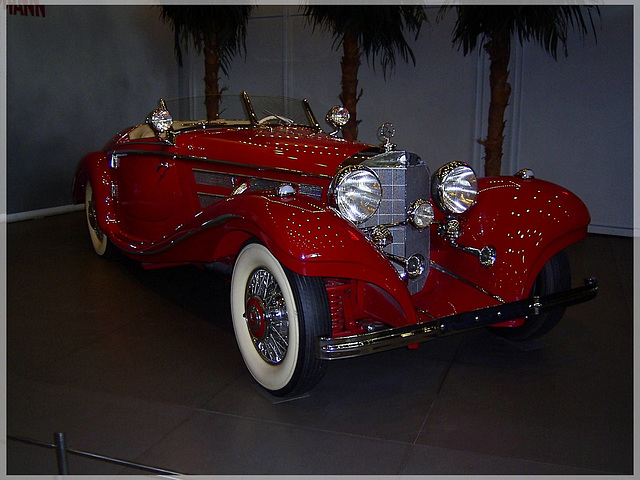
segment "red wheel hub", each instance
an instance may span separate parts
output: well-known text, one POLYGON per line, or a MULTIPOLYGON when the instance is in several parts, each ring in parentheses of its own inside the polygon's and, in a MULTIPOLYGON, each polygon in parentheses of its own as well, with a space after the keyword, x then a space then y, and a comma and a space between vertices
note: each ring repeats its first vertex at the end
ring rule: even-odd
POLYGON ((267 320, 264 313, 264 306, 261 300, 257 297, 252 297, 247 300, 246 309, 247 323, 250 333, 258 340, 264 338, 267 325, 267 320))

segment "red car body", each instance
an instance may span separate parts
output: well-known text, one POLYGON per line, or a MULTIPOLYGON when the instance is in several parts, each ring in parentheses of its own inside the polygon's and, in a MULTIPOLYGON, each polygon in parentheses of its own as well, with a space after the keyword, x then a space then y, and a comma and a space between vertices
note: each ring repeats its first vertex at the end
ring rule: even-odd
MULTIPOLYGON (((74 201, 86 203, 90 233, 108 242, 110 248, 138 261, 147 269, 187 264, 233 268, 240 252, 251 240, 264 246, 285 269, 301 277, 322 279, 331 324, 307 343, 315 370, 328 359, 352 356, 415 343, 455 331, 490 325, 499 333, 522 330, 530 316, 539 315, 540 296, 532 303, 535 283, 546 265, 568 246, 586 237, 590 216, 583 202, 568 190, 526 174, 477 179, 477 193, 472 206, 462 213, 443 212, 428 191, 434 181, 422 161, 414 159, 430 181, 423 196, 433 208, 433 217, 426 228, 404 225, 408 235, 422 235, 429 251, 414 259, 424 262, 419 287, 408 288, 411 282, 397 267, 408 259, 391 260, 383 245, 372 240, 372 230, 348 219, 332 200, 332 186, 340 169, 399 151, 346 140, 320 130, 312 115, 307 125, 285 121, 277 114, 265 122, 258 121, 247 95, 242 94, 249 109, 248 120, 229 122, 195 122, 178 130, 175 120, 168 132, 154 131, 151 121, 120 132, 100 151, 87 154, 80 162, 75 179, 74 201), (478 260, 483 246, 491 259, 484 264, 478 260), (85 202, 87 182, 92 188, 91 202, 85 202), (510 305, 519 305, 512 313, 507 312, 510 305), (476 319, 464 319, 471 312, 476 319)), ((320 374, 297 372, 285 384, 269 384, 252 371, 259 383, 278 396, 309 389, 320 374)), ((573 288, 548 301, 561 307, 593 297, 597 287, 593 280, 584 287, 573 288)), ((263 326, 252 333, 253 342, 265 332, 264 306, 258 306, 256 316, 263 326)), ((248 320, 253 303, 247 298, 245 311, 237 313, 248 320)), ((556 290, 541 293, 559 295, 556 290)))

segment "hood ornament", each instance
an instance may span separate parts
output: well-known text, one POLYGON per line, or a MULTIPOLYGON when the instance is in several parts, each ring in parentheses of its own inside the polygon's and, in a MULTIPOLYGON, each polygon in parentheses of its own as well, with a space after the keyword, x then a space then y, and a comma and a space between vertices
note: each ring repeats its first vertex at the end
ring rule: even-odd
POLYGON ((378 139, 382 142, 380 146, 382 148, 384 148, 385 152, 389 152, 395 149, 397 145, 392 143, 391 139, 395 136, 396 130, 392 123, 387 122, 381 125, 378 130, 378 139))

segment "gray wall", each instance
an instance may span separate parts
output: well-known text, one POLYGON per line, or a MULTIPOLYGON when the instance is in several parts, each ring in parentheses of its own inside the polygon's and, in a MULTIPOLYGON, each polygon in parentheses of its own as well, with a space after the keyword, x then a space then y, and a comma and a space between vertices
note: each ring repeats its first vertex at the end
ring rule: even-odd
MULTIPOLYGON (((101 147, 118 128, 142 121, 158 98, 202 93, 203 59, 190 52, 183 68, 176 68, 171 31, 158 18, 157 8, 149 6, 46 6, 46 18, 7 17, 8 214, 68 204, 70 184, 76 162, 84 152, 101 147)), ((557 62, 533 43, 514 49, 511 68, 512 98, 508 111, 503 173, 512 173, 527 165, 541 177, 560 184, 579 194, 592 212, 592 232, 633 235, 633 6, 602 6, 602 30, 598 32, 598 44, 590 36, 584 46, 578 38, 570 38, 568 59, 561 56, 557 62)), ((360 139, 377 144, 376 129, 382 122, 392 121, 397 129, 396 144, 419 153, 433 169, 450 160, 466 160, 482 173, 482 150, 475 140, 485 135, 488 100, 488 63, 484 54, 474 53, 466 57, 451 47, 450 36, 454 19, 452 14, 441 23, 432 22, 417 42, 412 42, 417 66, 401 64, 385 81, 380 68, 362 63, 358 84, 365 92, 359 104, 360 139)), ((332 51, 332 39, 305 26, 297 6, 259 6, 249 24, 246 59, 234 59, 229 77, 222 80, 231 92, 246 91, 308 98, 320 118, 338 99, 340 84, 340 52, 332 51)), ((438 7, 430 7, 430 19, 434 19, 438 7)))
POLYGON ((158 10, 149 6, 59 6, 45 5, 45 17, 7 15, 7 214, 71 204, 71 188, 75 166, 84 153, 99 149, 124 126, 141 122, 154 107, 159 97, 167 92, 178 93, 178 79, 173 50, 173 37, 169 28, 158 20, 158 10))
POLYGON ((521 108, 519 126, 520 130, 517 162, 521 165, 532 165, 541 176, 568 187, 586 201, 592 213, 592 230, 620 234, 631 234, 633 225, 633 17, 631 6, 623 7, 604 6, 602 10, 602 31, 599 35, 597 44, 591 41, 582 46, 579 39, 573 39, 569 46, 569 57, 555 62, 549 55, 544 55, 532 45, 527 45, 524 52, 521 108))

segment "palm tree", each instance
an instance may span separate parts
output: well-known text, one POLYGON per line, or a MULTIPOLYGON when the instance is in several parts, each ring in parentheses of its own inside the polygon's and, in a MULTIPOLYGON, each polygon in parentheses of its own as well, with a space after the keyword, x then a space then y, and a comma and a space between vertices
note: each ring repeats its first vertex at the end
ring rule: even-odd
POLYGON ((218 117, 219 97, 221 90, 219 86, 219 71, 228 76, 231 59, 237 54, 246 54, 246 40, 247 24, 251 14, 252 6, 246 5, 171 5, 161 7, 160 18, 169 23, 174 33, 174 45, 179 64, 182 65, 182 56, 181 43, 188 47, 190 38, 197 52, 204 52, 205 76, 205 101, 208 119, 214 119, 218 117))
POLYGON ((587 6, 511 6, 442 6, 438 15, 439 20, 449 9, 456 8, 457 18, 453 32, 453 42, 466 55, 478 46, 483 46, 490 58, 490 100, 487 138, 479 142, 485 147, 485 175, 500 175, 505 122, 504 115, 512 88, 508 82, 508 69, 512 40, 516 35, 521 44, 530 40, 535 41, 557 61, 557 48, 561 43, 566 57, 568 32, 570 27, 579 33, 583 41, 590 29, 596 35, 592 14, 594 10, 600 15, 599 7, 587 6))
POLYGON ((334 47, 336 51, 342 44, 343 52, 341 63, 342 75, 340 100, 352 115, 350 120, 343 130, 344 138, 355 140, 358 136, 358 124, 356 106, 362 94, 362 88, 358 94, 358 70, 361 64, 360 59, 363 52, 372 63, 379 54, 384 76, 395 68, 397 52, 405 63, 411 59, 415 66, 415 57, 404 35, 405 30, 415 33, 415 38, 418 37, 422 23, 428 20, 423 6, 356 6, 306 5, 303 11, 308 23, 331 33, 334 38, 334 47))

